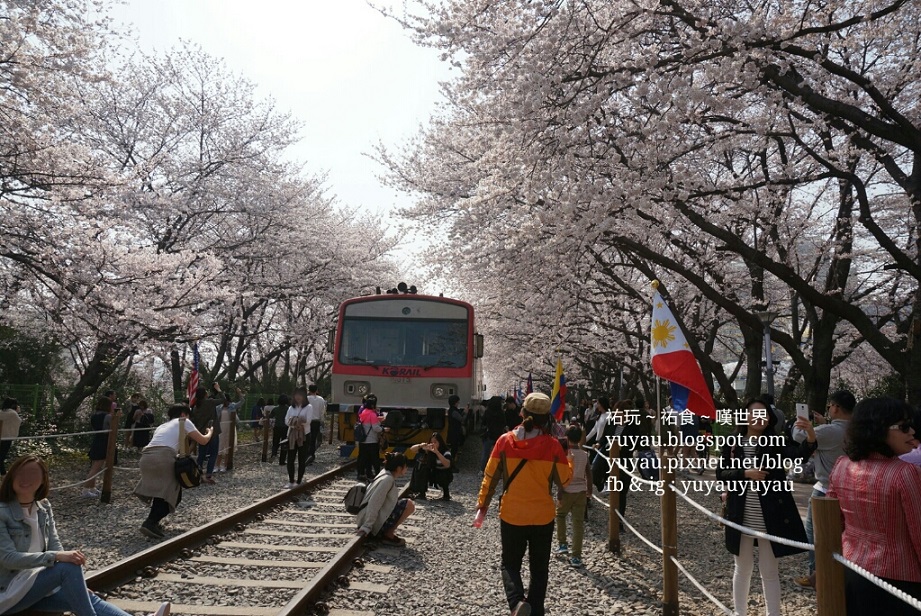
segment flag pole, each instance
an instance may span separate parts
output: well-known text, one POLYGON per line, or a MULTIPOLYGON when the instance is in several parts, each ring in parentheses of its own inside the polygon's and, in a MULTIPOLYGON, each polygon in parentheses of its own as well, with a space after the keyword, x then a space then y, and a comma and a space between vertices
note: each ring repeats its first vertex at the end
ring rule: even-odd
MULTIPOLYGON (((677 557, 677 511, 676 496, 671 487, 674 483, 674 475, 669 462, 664 441, 666 436, 661 403, 661 384, 659 378, 656 374, 656 398, 660 441, 659 446, 660 478, 662 481, 661 510, 661 528, 663 571, 663 579, 662 616, 678 616, 679 612, 678 583, 678 574, 677 567, 672 559, 677 557)), ((655 279, 652 283, 654 292, 658 288, 659 282, 655 279)))

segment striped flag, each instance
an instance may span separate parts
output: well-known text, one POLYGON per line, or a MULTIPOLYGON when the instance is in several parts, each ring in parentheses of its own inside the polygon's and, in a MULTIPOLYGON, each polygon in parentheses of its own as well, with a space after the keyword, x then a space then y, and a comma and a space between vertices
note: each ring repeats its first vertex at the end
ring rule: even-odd
POLYGON ((532 376, 531 372, 529 372, 527 380, 526 389, 526 395, 529 394, 533 393, 533 383, 532 376))
POLYGON ((187 389, 187 396, 189 400, 189 406, 194 408, 196 401, 196 392, 199 386, 199 363, 200 357, 197 343, 195 343, 193 350, 193 367, 190 376, 187 389))
POLYGON ((567 389, 565 377, 561 361, 558 357, 552 391, 550 412, 557 421, 561 421, 565 407, 565 400, 567 389))
POLYGON ((704 379, 701 369, 689 345, 672 312, 658 291, 658 281, 654 281, 651 339, 651 361, 654 374, 670 383, 672 399, 672 408, 677 412, 688 410, 700 416, 715 419, 716 414, 714 401, 704 379))

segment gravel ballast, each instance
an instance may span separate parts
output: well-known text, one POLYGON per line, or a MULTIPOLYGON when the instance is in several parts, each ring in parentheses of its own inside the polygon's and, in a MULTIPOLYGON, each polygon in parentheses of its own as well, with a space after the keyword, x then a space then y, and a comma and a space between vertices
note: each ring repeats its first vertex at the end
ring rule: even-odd
MULTIPOLYGON (((367 553, 366 562, 393 567, 388 574, 356 568, 349 573, 350 581, 389 585, 389 592, 381 593, 348 587, 332 589, 324 600, 330 608, 362 611, 380 615, 508 615, 499 572, 499 526, 495 502, 481 530, 471 526, 480 481, 475 464, 479 458, 479 439, 468 439, 468 448, 460 457, 460 469, 451 486, 452 501, 431 500, 417 501, 417 512, 402 535, 416 539, 404 549, 379 547, 367 553)), ((660 613, 662 558, 628 531, 623 531, 621 556, 616 557, 607 550, 607 508, 595 500, 591 505, 583 551, 584 569, 573 569, 566 561, 552 558, 547 604, 549 614, 651 615, 660 613)), ((101 568, 152 545, 138 530, 148 508, 131 493, 138 477, 136 456, 122 455, 122 467, 116 471, 112 504, 82 498, 77 488, 51 494, 58 529, 66 549, 82 549, 87 555, 88 569, 101 568)), ((168 538, 279 492, 287 481, 286 471, 276 463, 259 463, 260 446, 238 448, 233 472, 216 475, 218 484, 185 491, 177 512, 165 521, 168 538)), ((730 608, 733 560, 723 545, 723 529, 678 498, 679 560, 714 595, 730 608)), ((816 614, 815 593, 799 589, 791 580, 805 569, 805 554, 780 559, 783 615, 803 616, 816 614)), ((655 544, 661 543, 659 498, 650 492, 630 494, 626 519, 655 544)), ((680 613, 691 615, 720 614, 719 610, 679 573, 680 613)), ((226 588, 212 589, 196 585, 170 584, 168 600, 184 602, 237 594, 226 588)), ((336 447, 324 443, 307 476, 317 475, 341 463, 336 447)), ((749 614, 765 613, 757 569, 752 580, 749 614)), ((56 486, 80 480, 87 469, 56 469, 52 478, 56 486)), ((718 511, 718 496, 698 494, 693 497, 711 511, 718 511)), ((174 573, 196 571, 196 563, 171 564, 174 573)), ((255 593, 250 589, 240 589, 241 604, 255 593)), ((428 496, 440 496, 439 490, 431 489, 428 496)))

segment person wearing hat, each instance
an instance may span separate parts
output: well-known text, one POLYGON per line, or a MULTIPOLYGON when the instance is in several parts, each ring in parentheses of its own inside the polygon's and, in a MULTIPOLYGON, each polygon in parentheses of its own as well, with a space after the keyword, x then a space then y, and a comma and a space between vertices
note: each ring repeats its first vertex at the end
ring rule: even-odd
POLYGON ((564 486, 571 480, 573 472, 571 463, 558 440, 550 435, 550 398, 543 393, 533 393, 526 396, 521 413, 524 421, 518 426, 498 438, 487 463, 477 502, 478 519, 485 515, 500 479, 504 484, 499 510, 501 543, 501 567, 503 583, 512 616, 543 616, 556 511, 551 485, 564 486), (524 591, 521 572, 525 550, 529 551, 530 581, 527 595, 524 591))

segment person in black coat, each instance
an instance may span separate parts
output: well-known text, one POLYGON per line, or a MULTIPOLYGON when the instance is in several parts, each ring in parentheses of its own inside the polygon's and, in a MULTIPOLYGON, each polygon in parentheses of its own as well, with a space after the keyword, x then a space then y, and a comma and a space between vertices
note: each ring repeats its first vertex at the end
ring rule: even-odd
MULTIPOLYGON (((805 529, 791 492, 786 487, 786 476, 782 463, 785 458, 796 456, 797 449, 776 442, 786 440, 776 433, 777 417, 763 400, 753 399, 746 404, 747 417, 740 417, 740 443, 724 446, 716 475, 718 480, 727 482, 726 517, 731 522, 778 537, 807 543, 805 529)), ((725 532, 725 545, 734 556, 733 597, 736 612, 745 615, 754 562, 753 547, 757 543, 759 547, 759 571, 761 575, 767 615, 779 615, 781 594, 777 558, 798 553, 805 550, 775 542, 766 542, 726 525, 725 532)))

